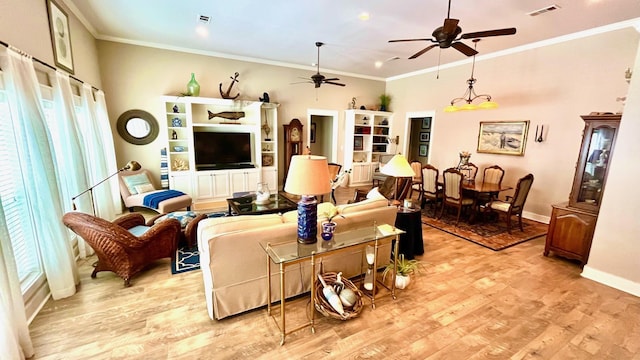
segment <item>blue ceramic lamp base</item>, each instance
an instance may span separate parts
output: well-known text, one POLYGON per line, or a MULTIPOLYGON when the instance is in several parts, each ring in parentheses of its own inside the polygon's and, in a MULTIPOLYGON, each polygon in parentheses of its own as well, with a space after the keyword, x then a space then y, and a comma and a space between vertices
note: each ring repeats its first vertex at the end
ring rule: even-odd
POLYGON ((298 242, 304 244, 311 244, 317 242, 317 202, 315 196, 309 196, 303 195, 301 199, 298 203, 297 211, 298 213, 298 231, 297 229, 298 242))

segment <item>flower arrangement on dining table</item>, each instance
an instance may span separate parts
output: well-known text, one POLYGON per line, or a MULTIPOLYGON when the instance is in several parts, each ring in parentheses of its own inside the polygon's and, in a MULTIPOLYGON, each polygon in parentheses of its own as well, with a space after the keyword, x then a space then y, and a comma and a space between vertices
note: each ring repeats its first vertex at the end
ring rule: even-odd
POLYGON ((463 151, 459 153, 460 160, 458 166, 459 169, 462 166, 468 165, 470 159, 471 153, 466 151, 463 151))

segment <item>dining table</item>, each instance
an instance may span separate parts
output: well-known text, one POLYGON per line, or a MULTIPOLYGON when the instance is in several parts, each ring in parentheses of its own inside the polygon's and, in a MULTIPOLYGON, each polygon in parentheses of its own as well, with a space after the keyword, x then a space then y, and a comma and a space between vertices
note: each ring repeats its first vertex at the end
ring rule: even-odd
MULTIPOLYGON (((482 195, 493 196, 497 196, 500 192, 513 189, 513 187, 508 185, 492 183, 479 182, 472 180, 463 180, 462 185, 462 189, 464 194, 473 199, 472 209, 469 221, 472 224, 475 220, 479 207, 478 200, 482 195)), ((438 180, 438 186, 441 187, 444 185, 441 175, 438 180)))

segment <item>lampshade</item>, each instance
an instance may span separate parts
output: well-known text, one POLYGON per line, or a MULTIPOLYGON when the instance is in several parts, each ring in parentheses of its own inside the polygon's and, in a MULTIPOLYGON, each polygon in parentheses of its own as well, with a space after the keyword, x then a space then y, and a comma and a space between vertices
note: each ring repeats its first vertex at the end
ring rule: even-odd
POLYGON ((463 105, 459 108, 462 110, 473 110, 477 109, 477 106, 471 103, 468 103, 463 105))
POLYGON ((459 108, 454 105, 449 105, 444 108, 444 112, 454 112, 459 111, 459 108))
POLYGON ((386 175, 397 177, 412 177, 416 176, 414 171, 405 157, 401 154, 397 154, 388 162, 380 168, 380 172, 386 175))
POLYGON ((290 194, 301 195, 324 194, 331 192, 331 186, 328 168, 328 163, 326 157, 309 155, 294 155, 291 159, 290 167, 289 167, 285 184, 284 190, 290 194))
POLYGON ((489 100, 479 104, 478 107, 482 109, 494 109, 498 107, 498 105, 496 102, 492 101, 489 100))

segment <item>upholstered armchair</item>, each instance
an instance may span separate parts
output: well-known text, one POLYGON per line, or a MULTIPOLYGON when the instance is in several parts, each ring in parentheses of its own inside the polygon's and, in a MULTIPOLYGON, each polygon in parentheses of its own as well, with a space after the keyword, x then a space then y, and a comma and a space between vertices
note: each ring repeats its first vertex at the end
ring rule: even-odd
POLYGON ((125 215, 112 222, 87 214, 79 212, 69 212, 63 216, 62 221, 68 228, 81 237, 95 250, 98 260, 90 277, 95 278, 97 273, 103 271, 112 271, 122 278, 125 286, 130 286, 130 279, 138 273, 147 265, 156 260, 164 258, 174 258, 181 230, 181 223, 175 219, 167 219, 149 227, 145 226, 145 219, 140 213, 134 213, 125 215))
POLYGON ((505 201, 495 199, 489 203, 487 207, 492 211, 498 211, 506 214, 506 218, 508 233, 511 233, 511 219, 514 215, 518 216, 519 226, 520 230, 523 231, 522 222, 522 213, 528 194, 533 182, 534 178, 533 174, 529 174, 519 179, 513 196, 507 197, 505 201))

